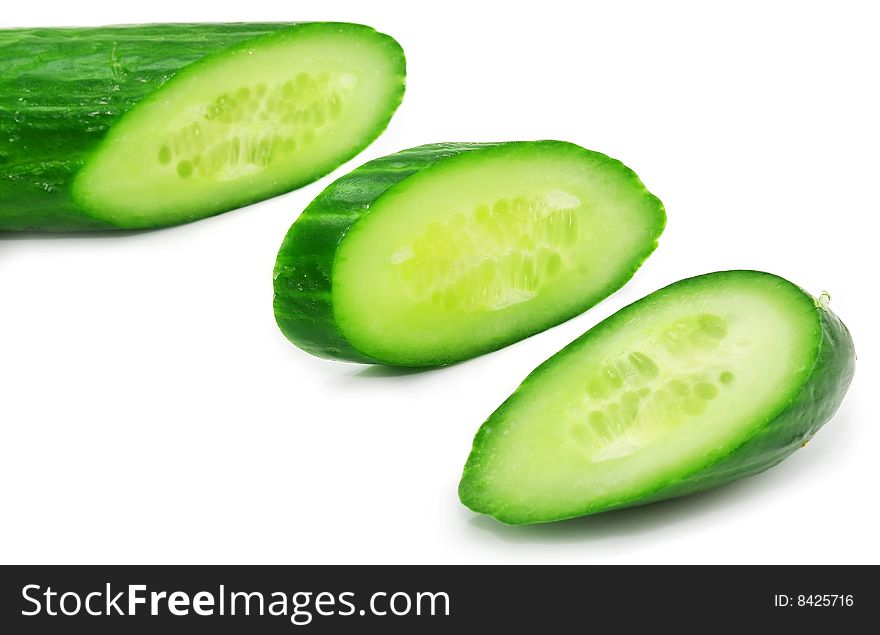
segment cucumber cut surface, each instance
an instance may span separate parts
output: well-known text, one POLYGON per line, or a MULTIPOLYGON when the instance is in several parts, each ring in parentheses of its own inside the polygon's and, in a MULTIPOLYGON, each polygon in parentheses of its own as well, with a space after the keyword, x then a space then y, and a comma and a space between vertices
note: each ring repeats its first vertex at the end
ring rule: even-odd
POLYGON ((458 489, 463 504, 512 525, 559 520, 692 493, 766 470, 802 446, 836 412, 853 377, 855 354, 849 331, 830 310, 788 281, 767 273, 731 270, 683 280, 658 291, 612 315, 537 368, 489 418, 477 434, 458 489))
POLYGON ((188 24, 74 29, 0 30, 0 229, 59 230, 156 227, 186 222, 232 209, 297 188, 320 177, 359 152, 382 132, 403 97, 405 70, 403 52, 393 39, 366 26, 336 23, 293 24, 188 24))
POLYGON ((406 366, 448 364, 494 350, 559 323, 589 308, 624 284, 656 246, 666 221, 663 207, 629 168, 617 161, 566 142, 544 141, 489 144, 435 144, 411 149, 367 163, 329 186, 293 224, 280 250, 275 269, 275 315, 281 329, 296 345, 319 356, 406 366))

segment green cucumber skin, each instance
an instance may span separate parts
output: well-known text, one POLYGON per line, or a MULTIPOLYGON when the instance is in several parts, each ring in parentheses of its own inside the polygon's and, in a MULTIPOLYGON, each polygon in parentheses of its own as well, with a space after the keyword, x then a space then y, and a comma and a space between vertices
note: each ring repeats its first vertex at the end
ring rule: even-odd
POLYGON ((280 248, 274 270, 274 311, 278 326, 288 339, 304 350, 319 357, 365 363, 381 363, 357 350, 345 339, 334 319, 332 303, 332 271, 337 249, 351 227, 360 220, 368 216, 372 204, 390 188, 410 176, 444 159, 497 144, 438 143, 413 148, 372 160, 337 180, 319 194, 291 227, 280 248))
MULTIPOLYGON (((492 149, 498 151, 537 142, 512 142, 480 143, 449 142, 424 145, 409 149, 368 162, 328 186, 306 209, 290 229, 280 248, 274 271, 274 307, 277 324, 286 337, 297 346, 318 357, 362 363, 376 363, 397 366, 411 366, 396 360, 376 359, 352 347, 339 328, 333 315, 332 294, 333 265, 337 249, 353 225, 367 218, 373 205, 386 191, 407 178, 440 162, 471 152, 492 149)), ((631 277, 657 246, 656 239, 621 277, 612 284, 602 298, 621 288, 631 277)), ((602 154, 579 148, 578 149, 625 171, 644 188, 635 173, 618 161, 602 154)), ((543 326, 539 332, 580 314, 595 305, 593 300, 562 319, 543 326)), ((658 224, 655 235, 659 236, 665 226, 665 211, 661 202, 655 198, 658 212, 658 224)), ((487 353, 513 343, 509 340, 475 354, 487 353)), ((450 360, 440 359, 417 366, 447 365, 450 360)), ((566 142, 544 141, 537 143, 557 144, 561 147, 578 147, 566 142)))
MULTIPOLYGON (((822 306, 802 288, 804 303, 811 303, 817 315, 816 325, 817 353, 812 368, 806 378, 784 407, 769 417, 753 436, 724 456, 713 457, 701 468, 634 498, 598 508, 590 508, 552 518, 535 519, 516 515, 509 516, 486 509, 480 495, 478 464, 483 450, 492 451, 488 433, 492 426, 503 421, 505 414, 516 405, 517 396, 526 384, 541 380, 542 373, 560 357, 576 353, 580 343, 589 338, 598 337, 638 309, 645 298, 628 305, 591 329, 537 367, 505 402, 490 416, 477 433, 459 485, 459 497, 463 504, 476 512, 488 513, 505 524, 514 525, 552 522, 660 501, 708 490, 764 471, 776 465, 806 444, 838 410, 853 378, 856 358, 852 337, 846 326, 830 309, 822 306)), ((748 270, 732 270, 680 280, 673 285, 699 284, 708 276, 724 275, 733 276, 769 276, 788 286, 792 284, 783 278, 767 273, 748 270)))
POLYGON ((180 24, 93 28, 0 30, 0 230, 33 230, 64 231, 114 229, 111 224, 91 217, 71 201, 69 188, 77 171, 103 138, 106 132, 123 114, 170 79, 179 69, 217 51, 287 26, 283 24, 242 24, 192 25, 180 24))
MULTIPOLYGON (((854 375, 856 354, 850 332, 835 313, 813 301, 819 317, 818 354, 808 378, 786 406, 772 416, 754 436, 734 451, 710 465, 666 486, 642 502, 646 503, 703 491, 736 480, 760 473, 778 464, 797 450, 805 446, 825 423, 834 416, 842 402, 854 375)), ((804 295, 813 300, 805 290, 804 295)))
MULTIPOLYGON (((0 231, 86 231, 124 228, 93 217, 72 198, 71 185, 79 169, 100 144, 109 129, 132 108, 185 69, 211 55, 249 44, 255 39, 294 29, 327 28, 367 33, 386 39, 401 68, 400 92, 386 119, 374 130, 364 147, 383 131, 400 101, 404 91, 405 63, 402 50, 392 38, 355 23, 245 23, 136 25, 88 28, 0 29, 0 231)), ((331 171, 327 169, 314 173, 293 187, 305 185, 331 171)), ((229 209, 256 201, 248 199, 232 205, 229 209)), ((292 189, 283 186, 273 196, 292 189)))

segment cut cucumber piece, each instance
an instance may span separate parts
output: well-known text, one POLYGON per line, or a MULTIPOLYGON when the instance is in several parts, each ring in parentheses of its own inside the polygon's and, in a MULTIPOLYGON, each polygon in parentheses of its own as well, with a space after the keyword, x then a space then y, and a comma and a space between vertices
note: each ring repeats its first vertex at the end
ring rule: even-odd
POLYGON ((70 29, 0 30, 0 230, 64 230, 156 227, 186 222, 246 205, 296 188, 317 179, 362 150, 383 131, 403 97, 406 61, 394 39, 362 25, 333 23, 296 24, 189 24, 70 29))
POLYGON ((322 357, 405 366, 426 366, 457 362, 504 346, 578 315, 621 287, 655 248, 666 221, 663 206, 625 165, 604 155, 558 140, 485 144, 443 143, 410 149, 369 162, 327 187, 294 223, 280 248, 275 269, 275 315, 282 332, 300 348, 322 357))
POLYGON ((844 324, 822 303, 781 277, 754 271, 727 271, 686 279, 655 292, 612 315, 537 368, 488 419, 477 433, 458 491, 465 506, 511 524, 555 521, 697 492, 766 470, 805 444, 837 410, 853 377, 855 357, 852 339, 844 324))

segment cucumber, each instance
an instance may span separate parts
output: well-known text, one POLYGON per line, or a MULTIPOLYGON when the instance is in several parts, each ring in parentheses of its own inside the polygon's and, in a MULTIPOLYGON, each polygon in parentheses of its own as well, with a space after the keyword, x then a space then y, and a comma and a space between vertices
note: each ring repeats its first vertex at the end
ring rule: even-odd
POLYGON ((854 373, 855 348, 847 328, 826 306, 783 278, 756 271, 725 271, 682 280, 629 305, 590 330, 537 368, 479 429, 459 485, 460 500, 468 507, 510 524, 549 522, 684 495, 713 487, 767 470, 804 445, 837 411, 854 373))
POLYGON ((442 143, 413 148, 366 163, 324 190, 291 227, 280 249, 274 272, 274 310, 281 332, 302 349, 321 357, 402 366, 428 366, 452 363, 503 347, 579 314, 622 286, 654 249, 665 224, 665 209, 630 169, 614 159, 563 141, 492 143, 442 143))
POLYGON ((0 29, 0 230, 80 230, 158 227, 186 222, 236 208, 308 184, 355 155, 381 134, 402 99, 406 66, 402 50, 392 38, 363 25, 334 23, 177 24, 65 29, 0 29))

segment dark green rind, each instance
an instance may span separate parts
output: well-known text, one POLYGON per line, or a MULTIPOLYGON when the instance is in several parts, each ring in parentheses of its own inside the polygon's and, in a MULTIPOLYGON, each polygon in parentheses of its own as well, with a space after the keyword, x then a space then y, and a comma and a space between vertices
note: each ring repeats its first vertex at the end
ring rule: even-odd
POLYGON ((338 179, 317 196, 290 228, 279 250, 274 271, 274 308, 276 320, 283 333, 296 345, 306 351, 320 357, 366 363, 380 362, 359 352, 345 338, 334 320, 331 296, 333 265, 338 247, 351 227, 369 214, 371 206, 383 193, 408 177, 447 158, 496 144, 439 143, 417 147, 373 160, 338 179))
POLYGON ((562 356, 576 354, 584 340, 602 335, 639 308, 653 293, 625 307, 591 329, 536 368, 507 400, 490 416, 477 433, 459 485, 459 497, 463 504, 474 511, 487 514, 506 524, 515 525, 558 521, 683 496, 717 487, 764 471, 776 465, 808 442, 824 424, 830 420, 839 408, 853 378, 855 366, 855 353, 853 341, 847 327, 830 309, 821 305, 807 293, 783 278, 767 273, 748 270, 735 270, 702 275, 676 282, 660 291, 674 286, 703 283, 712 276, 766 276, 798 290, 803 295, 804 307, 811 307, 816 316, 814 363, 800 386, 782 408, 769 415, 753 436, 725 455, 710 457, 710 462, 699 469, 635 497, 602 507, 590 507, 551 517, 534 517, 527 514, 511 514, 495 508, 482 494, 480 461, 483 452, 491 452, 490 429, 503 425, 504 415, 516 406, 517 398, 526 385, 540 380, 544 372, 562 356))
POLYGON ((657 213, 654 239, 633 261, 630 269, 570 314, 521 335, 487 344, 486 348, 475 351, 472 356, 490 352, 565 321, 587 310, 625 284, 657 246, 657 239, 665 226, 665 213, 662 203, 647 191, 635 173, 617 160, 565 142, 543 141, 537 142, 463 143, 437 143, 412 148, 368 162, 328 186, 306 209, 289 230, 280 248, 274 271, 274 306, 276 321, 286 337, 300 348, 322 358, 400 366, 427 366, 447 364, 459 360, 439 359, 417 364, 395 359, 379 359, 356 349, 343 335, 334 317, 332 299, 333 265, 338 248, 353 225, 368 218, 370 211, 383 194, 407 178, 440 162, 472 152, 502 152, 536 143, 552 144, 586 153, 592 158, 614 166, 655 202, 657 213))
POLYGON ((776 465, 809 442, 822 426, 829 421, 838 410, 853 378, 855 367, 854 343, 846 326, 831 310, 816 303, 816 311, 819 317, 821 333, 819 339, 817 358, 808 378, 786 406, 771 416, 758 433, 732 453, 712 465, 668 485, 642 503, 695 493, 762 472, 776 465))
MULTIPOLYGON (((402 99, 406 64, 400 46, 390 37, 362 25, 339 23, 227 23, 223 24, 168 24, 56 29, 0 29, 0 230, 81 231, 125 228, 93 217, 71 197, 71 186, 79 169, 98 147, 110 128, 127 112, 193 64, 238 47, 250 45, 256 39, 297 29, 327 28, 351 30, 384 39, 400 68, 400 94, 392 99, 387 118, 378 124, 359 149, 330 167, 323 166, 296 184, 283 184, 273 196, 316 180, 364 148, 382 132, 402 99)), ((256 201, 246 195, 226 208, 212 211, 216 214, 256 201)))
POLYGON ((73 177, 110 128, 125 112, 164 84, 181 68, 217 51, 288 26, 284 24, 250 24, 186 25, 181 24, 93 28, 0 30, 0 230, 44 230, 55 231, 113 229, 112 225, 84 214, 69 197, 73 177))

